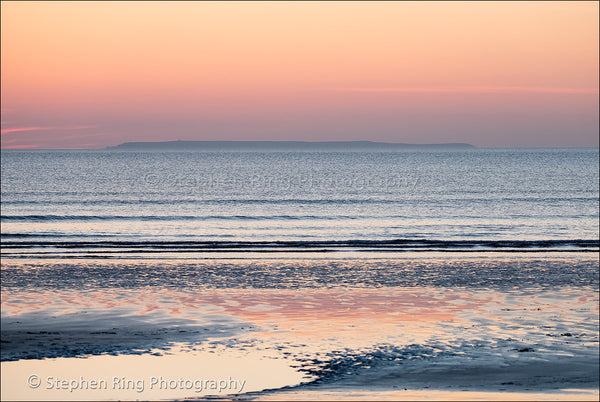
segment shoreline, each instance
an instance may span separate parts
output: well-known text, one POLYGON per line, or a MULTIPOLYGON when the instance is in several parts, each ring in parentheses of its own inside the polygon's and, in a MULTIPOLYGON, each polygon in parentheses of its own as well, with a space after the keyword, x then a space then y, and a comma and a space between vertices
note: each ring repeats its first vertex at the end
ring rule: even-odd
MULTIPOLYGON (((133 378, 167 377, 166 362, 178 360, 190 379, 205 379, 210 373, 209 359, 229 356, 238 359, 221 373, 249 379, 257 372, 256 367, 240 363, 246 359, 263 363, 267 373, 288 373, 277 385, 256 379, 242 394, 206 393, 224 399, 429 399, 442 398, 529 399, 564 399, 557 396, 588 400, 598 395, 582 388, 598 389, 598 259, 581 258, 480 258, 354 261, 342 260, 227 260, 196 262, 184 261, 106 261, 100 260, 2 261, 2 395, 16 395, 25 399, 39 399, 42 394, 26 386, 28 375, 55 376, 51 371, 64 363, 70 378, 78 379, 83 367, 111 359, 102 372, 107 379, 117 376, 133 378)), ((105 399, 101 394, 48 390, 49 399, 105 399)), ((156 399, 163 396, 129 390, 132 394, 116 393, 112 399, 156 399)), ((170 392, 164 398, 195 398, 194 390, 183 394, 170 392)), ((86 379, 100 375, 99 366, 89 369, 86 379)))

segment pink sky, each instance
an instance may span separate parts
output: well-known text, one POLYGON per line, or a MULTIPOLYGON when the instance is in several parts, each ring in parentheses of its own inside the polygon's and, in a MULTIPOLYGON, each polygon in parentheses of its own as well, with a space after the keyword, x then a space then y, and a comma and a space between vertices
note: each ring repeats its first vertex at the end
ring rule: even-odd
POLYGON ((1 148, 98 148, 130 141, 204 140, 304 140, 309 141, 364 140, 413 143, 466 142, 482 147, 543 146, 598 146, 598 2, 97 2, 2 2, 1 148))

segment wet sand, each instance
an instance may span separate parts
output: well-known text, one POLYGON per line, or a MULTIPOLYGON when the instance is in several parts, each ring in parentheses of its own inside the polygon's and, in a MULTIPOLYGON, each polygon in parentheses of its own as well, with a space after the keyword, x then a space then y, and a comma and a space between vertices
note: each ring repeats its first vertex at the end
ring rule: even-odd
POLYGON ((255 400, 299 400, 330 400, 351 401, 368 400, 391 401, 508 401, 597 401, 599 396, 598 390, 576 389, 566 389, 558 391, 532 392, 495 392, 473 391, 411 390, 378 391, 374 390, 350 392, 342 391, 318 391, 290 392, 283 394, 265 395, 255 400))
POLYGON ((179 288, 151 287, 74 289, 2 288, 2 399, 122 399, 193 398, 210 395, 235 395, 235 399, 570 399, 595 399, 598 386, 598 286, 579 286, 510 288, 506 289, 427 286, 397 287, 346 287, 282 289, 264 288, 179 288), (47 377, 56 378, 60 366, 63 379, 76 380, 104 379, 109 388, 115 377, 145 381, 144 391, 117 388, 101 395, 89 389, 48 389, 47 377), (217 375, 246 381, 243 390, 203 388, 202 393, 180 387, 158 390, 149 388, 152 378, 206 380, 217 375), (31 373, 39 376, 43 383, 33 389, 27 381, 31 373))

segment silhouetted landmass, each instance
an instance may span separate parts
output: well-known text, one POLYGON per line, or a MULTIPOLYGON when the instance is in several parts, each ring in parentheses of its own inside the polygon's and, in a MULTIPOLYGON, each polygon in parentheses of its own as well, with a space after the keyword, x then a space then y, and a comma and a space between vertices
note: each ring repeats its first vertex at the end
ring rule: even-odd
POLYGON ((154 150, 158 151, 169 150, 238 150, 242 151, 253 150, 280 150, 287 151, 310 150, 337 150, 341 151, 354 150, 372 150, 376 151, 397 150, 439 150, 446 149, 459 150, 476 149, 473 145, 462 143, 418 144, 376 142, 368 141, 340 141, 318 142, 290 141, 179 141, 153 142, 128 142, 112 147, 107 147, 108 150, 154 150))

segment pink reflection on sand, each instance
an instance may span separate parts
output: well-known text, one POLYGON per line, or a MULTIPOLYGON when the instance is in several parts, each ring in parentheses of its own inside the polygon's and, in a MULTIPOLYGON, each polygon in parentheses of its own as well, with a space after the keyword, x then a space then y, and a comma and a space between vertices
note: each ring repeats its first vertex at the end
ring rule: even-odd
MULTIPOLYGON (((458 289, 419 287, 415 288, 255 289, 212 289, 186 290, 160 289, 109 289, 89 291, 62 290, 32 291, 2 291, 3 318, 23 320, 29 312, 62 319, 64 325, 74 319, 92 324, 96 317, 110 317, 116 327, 132 318, 150 325, 218 325, 224 319, 239 323, 243 331, 235 336, 301 343, 314 342, 320 344, 323 339, 337 339, 340 343, 357 344, 359 338, 369 339, 372 344, 389 340, 396 342, 424 342, 432 336, 441 341, 464 336, 485 341, 522 335, 532 331, 541 334, 544 344, 559 339, 561 333, 572 332, 582 317, 598 313, 597 299, 591 294, 565 289, 560 292, 522 292, 508 293, 484 289, 467 291, 458 289), (566 329, 550 329, 540 330, 541 326, 551 324, 555 316, 561 316, 566 329), (171 324, 175 318, 181 324, 171 324)), ((44 328, 40 330, 58 330, 62 328, 44 328)), ((45 325, 53 325, 47 319, 45 325)))
MULTIPOLYGON (((472 360, 499 367, 526 359, 532 364, 547 357, 554 359, 572 358, 580 367, 587 367, 590 353, 597 353, 598 292, 590 288, 571 288, 504 291, 485 289, 457 289, 426 287, 407 288, 263 289, 129 289, 16 291, 8 289, 2 292, 3 322, 19 333, 11 335, 25 346, 34 346, 49 338, 62 348, 84 339, 96 345, 119 343, 129 340, 135 349, 142 348, 146 341, 183 342, 201 356, 216 355, 231 350, 252 354, 258 358, 268 355, 278 358, 288 356, 290 365, 303 356, 323 356, 335 351, 350 350, 350 354, 387 344, 399 348, 416 344, 440 350, 449 349, 472 360), (130 339, 133 330, 136 339, 130 339)), ((320 394, 332 398, 354 396, 349 391, 341 394, 320 394)), ((404 394, 392 390, 390 395, 379 396, 402 399, 404 394)), ((312 394, 298 393, 299 399, 310 399, 312 394)), ((482 373, 480 381, 489 381, 489 374, 482 373)), ((524 377, 535 379, 531 373, 524 373, 524 377)), ((446 371, 443 358, 439 366, 446 371)))
POLYGON ((78 292, 68 290, 35 292, 21 291, 17 293, 5 292, 2 296, 2 306, 5 317, 35 312, 40 312, 55 316, 78 313, 91 313, 90 320, 97 313, 110 313, 116 319, 137 316, 151 323, 166 316, 203 324, 213 322, 217 317, 225 315, 264 328, 261 332, 252 332, 252 336, 264 338, 285 338, 297 341, 301 338, 354 337, 358 335, 375 337, 396 335, 402 326, 401 334, 424 335, 432 332, 435 325, 441 322, 463 322, 461 316, 481 310, 484 305, 492 301, 494 295, 429 288, 390 288, 368 289, 205 289, 195 292, 164 289, 152 291, 141 289, 132 290, 112 289, 78 292))
POLYGON ((163 310, 174 316, 191 319, 190 312, 200 310, 207 306, 218 306, 218 310, 206 314, 229 314, 253 322, 271 321, 274 316, 305 321, 342 320, 352 321, 363 318, 375 319, 382 322, 450 320, 456 318, 456 312, 475 309, 490 300, 489 296, 483 299, 468 292, 440 294, 439 290, 420 290, 396 288, 390 290, 372 289, 313 289, 291 290, 287 289, 215 290, 203 290, 193 293, 163 289, 158 291, 108 289, 94 292, 52 291, 19 292, 15 294, 9 291, 2 293, 2 303, 4 314, 15 315, 46 309, 56 310, 59 314, 80 309, 92 309, 107 310, 126 307, 133 310, 136 314, 143 315, 159 310, 163 310), (462 300, 460 304, 454 304, 455 300, 462 300))

